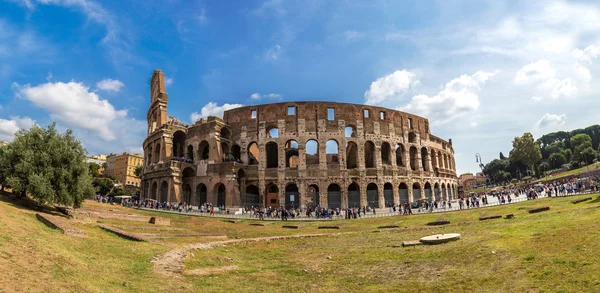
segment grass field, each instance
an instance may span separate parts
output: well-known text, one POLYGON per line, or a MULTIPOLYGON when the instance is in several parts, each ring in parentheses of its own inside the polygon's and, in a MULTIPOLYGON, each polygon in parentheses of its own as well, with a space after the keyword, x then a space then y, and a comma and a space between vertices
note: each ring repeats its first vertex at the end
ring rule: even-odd
POLYGON ((0 195, 0 292, 279 292, 283 291, 298 292, 316 291, 325 292, 542 292, 600 292, 600 240, 600 198, 596 193, 591 201, 575 204, 569 201, 583 197, 541 199, 511 205, 433 215, 420 215, 331 222, 327 225, 342 225, 340 230, 318 230, 319 223, 302 223, 301 229, 283 229, 280 221, 261 227, 250 226, 251 221, 241 221, 234 224, 217 219, 154 213, 86 202, 86 208, 142 215, 156 215, 171 218, 171 226, 155 227, 147 223, 101 218, 102 224, 116 226, 130 232, 156 234, 155 242, 131 242, 98 228, 95 218, 68 220, 69 224, 86 232, 87 238, 65 235, 42 224, 35 217, 35 212, 22 207, 0 195), (226 234, 229 239, 315 233, 346 233, 321 237, 266 241, 196 250, 186 261, 182 275, 167 276, 157 270, 151 261, 156 255, 194 243, 216 241, 206 236, 194 237, 195 234, 226 234), (403 240, 413 240, 436 233, 461 233, 460 241, 435 246, 397 247, 403 240), (515 219, 479 221, 481 215, 504 215, 514 213, 515 219), (451 221, 450 225, 432 228, 424 224, 441 216, 451 221), (550 211, 529 215, 524 207, 551 206, 550 211), (396 229, 376 229, 381 225, 399 225, 396 229), (193 237, 173 237, 187 233, 193 237))

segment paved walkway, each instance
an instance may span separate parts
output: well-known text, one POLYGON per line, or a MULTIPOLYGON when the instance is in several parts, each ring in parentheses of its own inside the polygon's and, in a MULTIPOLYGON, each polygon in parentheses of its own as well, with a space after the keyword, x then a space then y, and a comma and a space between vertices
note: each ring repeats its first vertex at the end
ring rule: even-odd
MULTIPOLYGON (((142 207, 138 207, 138 209, 175 214, 194 216, 199 216, 215 218, 240 219, 259 220, 258 217, 251 214, 234 214, 216 213, 211 216, 208 212, 201 213, 198 209, 188 213, 182 212, 148 208, 142 207)), ((367 218, 376 218, 402 215, 398 211, 389 213, 389 208, 382 209, 377 209, 374 215, 372 211, 365 214, 361 213, 361 217, 358 219, 367 218)), ((412 209, 413 214, 425 214, 458 211, 461 209, 460 208, 457 201, 452 204, 452 208, 445 208, 433 209, 433 211, 426 211, 423 209, 412 209)), ((335 216, 331 219, 325 218, 306 217, 304 214, 295 218, 288 218, 288 221, 320 221, 343 220, 343 218, 335 216)), ((463 210, 476 209, 501 205, 496 197, 492 196, 487 196, 488 201, 488 205, 483 205, 480 198, 480 208, 463 208, 463 210)), ((525 194, 520 194, 518 197, 513 194, 511 204, 528 200, 525 194)), ((571 196, 595 193, 589 190, 583 192, 573 193, 565 196, 571 196)), ((273 218, 264 217, 264 220, 269 221, 281 221, 281 217, 273 218)), ((543 198, 548 197, 543 191, 538 198, 543 198)))

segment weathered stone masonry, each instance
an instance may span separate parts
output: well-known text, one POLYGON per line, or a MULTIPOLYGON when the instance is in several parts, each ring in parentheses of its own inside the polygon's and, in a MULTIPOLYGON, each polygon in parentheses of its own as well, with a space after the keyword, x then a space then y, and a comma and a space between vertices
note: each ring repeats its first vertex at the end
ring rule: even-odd
POLYGON ((232 207, 249 206, 329 206, 333 207, 368 206, 380 207, 428 198, 448 199, 457 197, 457 180, 452 142, 443 140, 430 133, 428 120, 411 114, 374 106, 327 102, 291 102, 242 107, 226 111, 223 118, 211 117, 197 121, 194 125, 186 126, 167 116, 168 96, 165 91, 163 72, 156 70, 151 81, 151 104, 148 114, 148 135, 144 142, 143 197, 160 201, 187 202, 196 205, 206 202, 232 207))

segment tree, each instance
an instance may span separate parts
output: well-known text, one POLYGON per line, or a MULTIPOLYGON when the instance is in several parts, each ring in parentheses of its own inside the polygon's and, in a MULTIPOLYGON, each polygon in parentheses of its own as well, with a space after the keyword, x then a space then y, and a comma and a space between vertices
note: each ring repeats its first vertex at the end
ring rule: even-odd
POLYGON ((94 177, 98 177, 99 175, 99 171, 100 165, 96 164, 97 163, 90 162, 89 165, 89 171, 91 176, 94 177))
POLYGON ((562 153, 552 153, 549 158, 549 162, 553 169, 554 168, 558 168, 569 161, 567 159, 562 153))
POLYGON ((581 159, 587 164, 592 163, 597 154, 596 153, 596 152, 591 146, 581 151, 581 159))
POLYGON ((570 140, 573 151, 574 159, 578 161, 586 161, 583 153, 585 149, 588 153, 589 156, 589 150, 587 150, 588 148, 593 150, 592 147, 592 140, 590 136, 586 134, 582 133, 581 133, 572 137, 570 140))
POLYGON ((559 142, 554 142, 549 145, 545 148, 547 152, 551 155, 551 154, 561 152, 564 148, 564 143, 561 141, 557 141, 559 142))
POLYGON ((571 149, 565 149, 560 153, 566 158, 567 162, 571 161, 572 157, 572 153, 571 149))
POLYGON ((520 162, 526 166, 534 170, 535 164, 539 162, 542 158, 541 150, 539 145, 535 142, 531 133, 524 133, 523 137, 516 137, 513 141, 513 148, 509 154, 509 160, 512 162, 520 162))
POLYGON ((140 178, 141 175, 143 171, 143 167, 141 166, 137 166, 134 171, 134 175, 139 178, 140 178))
POLYGON ((14 191, 22 196, 30 195, 41 205, 46 204, 50 205, 57 204, 69 206, 80 207, 84 199, 93 195, 94 191, 88 165, 86 161, 86 154, 81 144, 72 134, 70 129, 63 134, 59 133, 56 129, 55 123, 44 129, 35 124, 30 130, 19 130, 15 135, 14 141, 8 145, 2 157, 2 173, 7 174, 6 182, 14 191))
POLYGON ((504 160, 507 159, 503 154, 501 151, 499 154, 499 158, 500 160, 504 160))
POLYGON ((110 178, 104 177, 106 178, 94 178, 93 182, 93 186, 94 186, 96 192, 102 195, 108 195, 114 187, 115 181, 110 178))

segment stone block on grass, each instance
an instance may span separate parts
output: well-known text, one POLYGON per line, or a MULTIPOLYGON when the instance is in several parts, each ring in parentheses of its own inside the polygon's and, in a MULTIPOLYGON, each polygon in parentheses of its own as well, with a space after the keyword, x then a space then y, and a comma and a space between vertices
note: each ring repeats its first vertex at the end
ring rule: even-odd
POLYGON ((497 219, 502 218, 502 216, 500 215, 496 215, 492 216, 488 216, 480 217, 479 220, 482 221, 486 220, 497 219))
POLYGON ((536 213, 544 211, 547 211, 551 208, 546 206, 547 207, 532 208, 528 210, 530 214, 532 213, 536 213))
POLYGON ((155 217, 151 217, 149 221, 150 224, 152 224, 164 226, 169 226, 170 224, 170 220, 169 218, 155 217))

